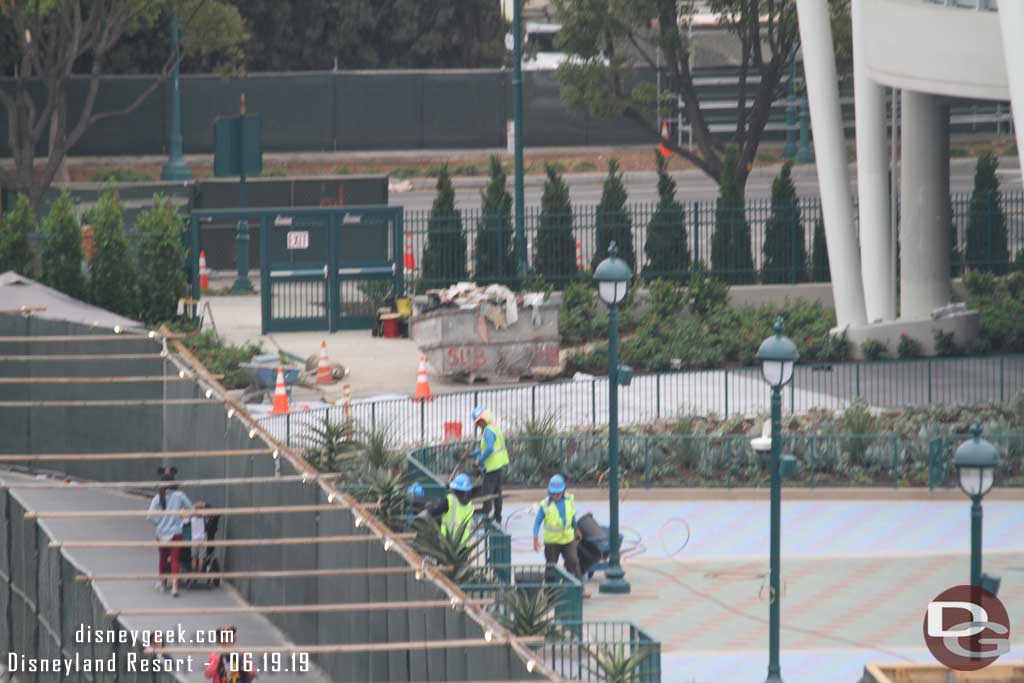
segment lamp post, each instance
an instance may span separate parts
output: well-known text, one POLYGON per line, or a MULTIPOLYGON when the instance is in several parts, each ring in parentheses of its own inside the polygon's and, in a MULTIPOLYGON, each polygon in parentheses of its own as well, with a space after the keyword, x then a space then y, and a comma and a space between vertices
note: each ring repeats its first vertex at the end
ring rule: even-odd
POLYGON ((170 90, 169 135, 168 158, 162 169, 161 180, 182 181, 191 180, 191 172, 183 156, 183 138, 181 128, 181 109, 179 71, 180 61, 180 46, 179 23, 178 17, 176 13, 171 16, 171 46, 174 53, 174 63, 169 82, 170 90))
POLYGON ((515 212, 514 235, 517 275, 526 276, 527 260, 525 231, 524 166, 523 137, 522 86, 522 35, 521 18, 522 0, 513 0, 513 75, 512 79, 514 131, 514 194, 515 212))
POLYGON ((762 376, 771 389, 771 417, 770 470, 771 486, 770 509, 770 602, 769 665, 766 683, 781 683, 779 656, 780 642, 780 535, 781 509, 781 389, 792 380, 795 364, 800 356, 794 341, 783 335, 783 321, 780 316, 775 323, 775 334, 762 342, 756 355, 761 364, 762 376))
POLYGON ((618 384, 628 385, 632 377, 632 369, 627 366, 618 366, 618 335, 617 306, 626 295, 632 274, 631 269, 625 261, 617 257, 617 246, 613 240, 609 245, 608 257, 597 265, 592 278, 598 283, 599 296, 609 306, 608 385, 609 389, 609 431, 608 435, 609 461, 610 554, 604 582, 600 585, 600 593, 626 594, 630 592, 630 584, 625 580, 620 560, 621 537, 619 533, 618 466, 618 384))
POLYGON ((981 438, 982 428, 977 423, 972 426, 973 437, 960 445, 956 450, 953 461, 961 490, 971 498, 971 552, 970 575, 971 585, 981 587, 982 581, 982 499, 992 487, 994 482, 994 469, 998 461, 998 452, 990 442, 981 438))

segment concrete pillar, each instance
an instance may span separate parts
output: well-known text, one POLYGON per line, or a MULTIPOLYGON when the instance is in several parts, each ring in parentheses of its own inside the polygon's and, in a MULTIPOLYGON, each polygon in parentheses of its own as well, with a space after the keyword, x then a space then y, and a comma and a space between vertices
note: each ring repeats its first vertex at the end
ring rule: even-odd
POLYGON ((1024 150, 1024 39, 1024 4, 1017 0, 1005 0, 999 3, 998 9, 1000 21, 1003 47, 1009 86, 1017 146, 1017 150, 1024 150))
POLYGON ((902 97, 902 141, 900 254, 901 271, 900 282, 901 307, 900 314, 901 319, 926 319, 936 308, 949 304, 951 297, 950 255, 949 162, 949 110, 947 101, 939 96, 904 90, 902 97))
POLYGON ((797 7, 818 175, 838 326, 863 325, 866 321, 863 285, 861 279, 861 258, 854 229, 853 211, 837 80, 828 5, 824 0, 797 0, 797 7))
POLYGON ((857 180, 859 203, 859 235, 861 259, 861 270, 867 322, 890 321, 896 319, 896 304, 894 274, 890 266, 893 256, 889 199, 889 171, 885 89, 870 79, 865 66, 869 32, 863 21, 862 14, 865 0, 854 0, 851 9, 853 23, 857 172, 857 180))

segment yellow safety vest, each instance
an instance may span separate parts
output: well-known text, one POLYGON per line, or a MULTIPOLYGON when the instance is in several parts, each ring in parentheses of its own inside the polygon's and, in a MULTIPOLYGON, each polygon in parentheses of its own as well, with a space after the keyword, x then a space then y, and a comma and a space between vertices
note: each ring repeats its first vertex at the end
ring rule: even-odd
POLYGON ((575 531, 572 526, 575 511, 574 506, 574 499, 572 495, 565 495, 565 517, 564 522, 555 503, 549 497, 540 502, 544 513, 544 543, 550 545, 566 545, 575 540, 575 531))
POLYGON ((504 466, 509 465, 509 458, 504 436, 501 430, 495 424, 489 424, 483 431, 481 436, 480 445, 481 452, 485 451, 487 446, 485 436, 487 428, 493 430, 495 437, 494 447, 492 452, 484 462, 484 470, 488 473, 493 472, 504 466))
MULTIPOLYGON (((460 503, 457 497, 452 494, 448 494, 447 498, 448 506, 447 512, 442 516, 441 525, 441 533, 443 537, 448 537, 450 533, 454 533, 463 522, 471 519, 474 513, 474 508, 472 504, 468 503, 464 505, 460 503)), ((462 543, 464 545, 470 540, 472 523, 467 523, 465 527, 462 543)))

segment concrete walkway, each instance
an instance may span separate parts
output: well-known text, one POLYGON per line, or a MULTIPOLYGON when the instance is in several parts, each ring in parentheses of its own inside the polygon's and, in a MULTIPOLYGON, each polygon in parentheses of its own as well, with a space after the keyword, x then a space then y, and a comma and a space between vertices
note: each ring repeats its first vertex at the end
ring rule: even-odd
MULTIPOLYGON (((969 502, 963 500, 898 502, 812 500, 782 504, 782 678, 789 683, 852 683, 859 680, 866 662, 933 662, 920 633, 927 603, 943 589, 967 582, 969 566, 969 502)), ((633 592, 628 596, 602 596, 592 584, 593 597, 583 603, 585 620, 630 620, 661 641, 663 683, 744 683, 764 679, 767 670, 768 612, 768 501, 631 501, 629 492, 620 509, 625 571, 633 592)), ((999 594, 1014 624, 1024 623, 1024 499, 985 502, 984 570, 1003 578, 999 594)), ((513 538, 513 562, 541 561, 529 545, 536 504, 506 504, 506 526, 513 538)), ((577 515, 592 512, 601 523, 608 523, 607 502, 580 502, 577 515)), ((1012 644, 1006 660, 1019 660, 1024 637, 1011 626, 1012 644)))
MULTIPOLYGON (((247 605, 232 588, 182 590, 178 598, 157 590, 152 581, 126 581, 122 582, 96 582, 93 586, 107 611, 138 609, 235 607, 247 605)), ((241 650, 246 645, 290 644, 280 631, 260 614, 233 614, 227 615, 156 617, 119 617, 127 630, 183 629, 192 646, 204 644, 203 633, 234 624, 238 629, 237 644, 241 650)), ((0 483, 9 487, 25 508, 36 512, 100 510, 142 510, 148 508, 149 499, 108 490, 63 488, 57 496, 52 489, 19 489, 18 484, 38 480, 29 476, 0 470, 0 483)), ((38 520, 41 525, 54 541, 110 540, 154 540, 153 526, 142 517, 117 519, 92 519, 86 524, 74 519, 38 520)), ((156 551, 151 549, 85 549, 69 548, 62 551, 83 574, 97 575, 126 574, 155 574, 157 570, 156 551)), ((179 655, 182 671, 178 680, 189 683, 206 681, 202 672, 207 660, 207 655, 193 655, 189 672, 188 655, 179 655)), ((310 673, 259 674, 260 680, 271 680, 283 683, 301 682, 327 683, 327 678, 315 666, 310 673)))

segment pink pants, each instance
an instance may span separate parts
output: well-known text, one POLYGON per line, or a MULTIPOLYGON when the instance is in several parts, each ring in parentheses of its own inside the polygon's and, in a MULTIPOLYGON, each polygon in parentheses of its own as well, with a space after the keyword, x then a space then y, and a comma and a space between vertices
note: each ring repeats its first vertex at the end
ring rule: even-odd
MULTIPOLYGON (((177 574, 180 572, 179 562, 180 548, 160 546, 158 549, 159 553, 159 559, 158 570, 160 574, 168 574, 166 573, 177 574)), ((179 541, 183 540, 183 535, 179 534, 172 537, 172 541, 179 541)))

